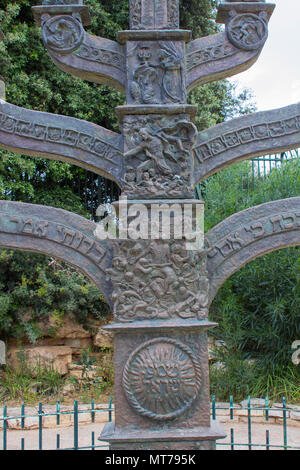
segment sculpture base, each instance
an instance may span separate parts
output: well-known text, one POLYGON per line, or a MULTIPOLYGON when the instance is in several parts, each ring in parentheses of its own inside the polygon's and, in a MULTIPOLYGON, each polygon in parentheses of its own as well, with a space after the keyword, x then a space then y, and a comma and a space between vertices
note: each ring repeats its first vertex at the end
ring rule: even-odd
POLYGON ((107 423, 104 428, 99 438, 100 441, 106 441, 110 443, 110 450, 215 450, 217 439, 224 439, 226 435, 219 423, 213 419, 210 427, 200 427, 188 429, 183 429, 151 431, 151 430, 140 432, 136 430, 124 429, 116 431, 114 423, 107 423))

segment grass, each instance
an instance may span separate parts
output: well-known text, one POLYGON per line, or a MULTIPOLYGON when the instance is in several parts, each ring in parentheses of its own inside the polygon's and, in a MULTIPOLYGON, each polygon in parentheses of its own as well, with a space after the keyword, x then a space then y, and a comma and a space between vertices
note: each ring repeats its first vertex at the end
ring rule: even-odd
POLYGON ((81 378, 69 377, 62 377, 51 365, 46 367, 39 364, 34 367, 30 367, 26 362, 25 358, 20 355, 19 360, 20 367, 17 370, 5 365, 0 368, 0 402, 12 406, 22 403, 29 405, 36 405, 38 402, 50 404, 58 401, 66 403, 72 403, 75 399, 82 403, 87 403, 94 399, 102 402, 107 402, 113 391, 113 380, 112 351, 105 353, 101 359, 92 360, 83 350, 83 357, 85 361, 83 365, 82 374, 81 378), (66 396, 63 392, 63 387, 68 384, 72 384, 72 390, 66 396), (94 378, 90 378, 88 372, 92 365, 96 373, 94 378))
POLYGON ((241 401, 249 396, 259 398, 263 398, 268 395, 269 400, 273 402, 281 402, 284 396, 289 404, 300 404, 300 366, 292 365, 278 367, 273 370, 256 363, 253 364, 233 357, 223 368, 217 368, 213 365, 210 366, 210 382, 211 386, 210 390, 212 395, 215 395, 218 401, 227 401, 230 395, 234 397, 235 401, 241 401))

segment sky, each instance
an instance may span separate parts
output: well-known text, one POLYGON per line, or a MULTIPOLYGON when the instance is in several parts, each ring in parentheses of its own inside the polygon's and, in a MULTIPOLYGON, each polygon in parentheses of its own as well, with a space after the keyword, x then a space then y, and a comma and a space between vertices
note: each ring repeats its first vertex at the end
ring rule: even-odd
POLYGON ((276 7, 269 23, 269 37, 258 60, 249 70, 234 76, 230 80, 238 85, 238 89, 246 87, 252 89, 257 106, 257 110, 260 111, 277 108, 289 105, 300 101, 300 0, 268 0, 272 3, 276 3, 276 7))

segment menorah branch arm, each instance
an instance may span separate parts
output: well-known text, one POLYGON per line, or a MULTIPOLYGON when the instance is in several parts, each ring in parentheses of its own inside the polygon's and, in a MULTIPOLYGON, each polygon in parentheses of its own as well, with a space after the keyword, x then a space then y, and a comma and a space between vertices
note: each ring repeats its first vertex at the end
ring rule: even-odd
POLYGON ((249 69, 257 60, 262 50, 261 48, 254 51, 248 51, 242 50, 233 45, 228 39, 225 32, 194 40, 187 45, 187 91, 190 92, 196 87, 207 83, 229 77, 249 69))
POLYGON ((194 156, 195 160, 194 173, 194 183, 196 184, 213 174, 222 169, 238 162, 244 160, 267 154, 281 152, 296 148, 300 146, 300 102, 283 108, 255 113, 237 118, 233 120, 215 126, 203 131, 198 134, 197 142, 194 148, 194 156))
POLYGON ((263 48, 268 36, 268 22, 276 5, 262 2, 226 2, 220 4, 218 8, 217 22, 225 24, 225 31, 221 33, 202 38, 197 39, 189 43, 187 47, 187 89, 190 91, 197 86, 214 81, 229 77, 246 70, 252 66, 258 58, 263 48))
POLYGON ((0 148, 14 152, 36 157, 47 158, 70 163, 94 172, 118 183, 121 178, 123 137, 121 135, 89 122, 74 118, 21 108, 0 99, 0 148))
POLYGON ((300 246, 300 196, 266 203, 244 210, 229 217, 210 230, 205 237, 206 243, 210 248, 207 260, 208 275, 210 282, 209 303, 212 302, 218 290, 229 277, 249 262, 267 253, 287 247, 300 246))
POLYGON ((87 33, 83 27, 89 23, 88 7, 81 5, 43 5, 32 8, 37 23, 41 25, 43 42, 52 60, 58 68, 69 74, 85 80, 114 87, 119 91, 124 92, 126 80, 126 68, 124 51, 124 47, 115 41, 95 36, 87 33))
POLYGON ((109 240, 98 239, 95 235, 97 224, 78 215, 61 209, 41 205, 2 200, 0 200, 0 248, 19 249, 31 252, 41 253, 69 263, 81 271, 98 287, 106 300, 112 308, 112 286, 108 276, 108 271, 111 266, 112 256, 112 248, 109 240))

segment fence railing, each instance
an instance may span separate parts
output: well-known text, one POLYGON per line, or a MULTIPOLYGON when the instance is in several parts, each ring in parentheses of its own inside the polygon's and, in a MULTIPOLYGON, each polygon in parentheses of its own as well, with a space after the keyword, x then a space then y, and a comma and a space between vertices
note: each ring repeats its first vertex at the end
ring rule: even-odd
MULTIPOLYGON (((32 408, 28 408, 22 405, 18 413, 14 407, 13 411, 4 406, 0 419, 1 450, 50 450, 101 450, 108 449, 107 444, 99 441, 100 429, 100 423, 110 422, 113 418, 114 408, 111 399, 107 405, 96 405, 93 399, 89 405, 79 405, 76 400, 71 408, 57 402, 54 406, 38 405, 38 412, 34 413, 32 408), (63 434, 67 428, 68 436, 63 434)), ((217 441, 217 450, 258 450, 272 450, 276 449, 285 450, 300 450, 300 406, 289 405, 283 397, 282 403, 270 404, 268 398, 251 400, 250 398, 239 404, 235 404, 231 396, 228 403, 217 403, 213 395, 211 405, 211 418, 221 422, 227 431, 227 438, 217 441)))
POLYGON ((212 398, 212 419, 216 419, 227 423, 228 431, 227 439, 217 441, 217 449, 240 450, 300 450, 300 406, 292 405, 287 404, 284 396, 281 403, 270 404, 268 398, 251 400, 250 397, 240 404, 235 404, 232 395, 228 404, 216 403, 214 395, 212 398), (273 436, 276 442, 272 441, 273 436), (259 428, 259 437, 257 434, 259 428))
POLYGON ((11 435, 18 430, 23 432, 19 442, 19 450, 49 450, 49 437, 47 437, 47 446, 44 445, 44 433, 47 429, 48 434, 52 433, 52 450, 86 450, 107 449, 107 443, 102 443, 97 440, 101 431, 90 431, 89 438, 85 432, 84 443, 81 442, 80 433, 80 426, 103 423, 112 421, 114 409, 111 398, 106 406, 100 405, 96 405, 93 399, 89 405, 81 405, 75 400, 72 407, 62 406, 59 401, 53 406, 43 406, 40 402, 38 405, 38 412, 34 413, 32 408, 26 408, 24 404, 20 406, 20 414, 16 413, 16 409, 9 413, 7 405, 3 406, 2 416, 0 412, 0 436, 2 431, 2 448, 0 450, 16 450, 18 436, 11 435), (62 428, 66 428, 70 429, 66 440, 69 444, 63 447, 61 432, 56 432, 62 428), (27 446, 26 433, 35 429, 34 435, 29 437, 29 443, 27 446), (10 445, 10 436, 13 436, 12 441, 14 445, 10 445), (33 439, 37 440, 33 443, 33 439))

